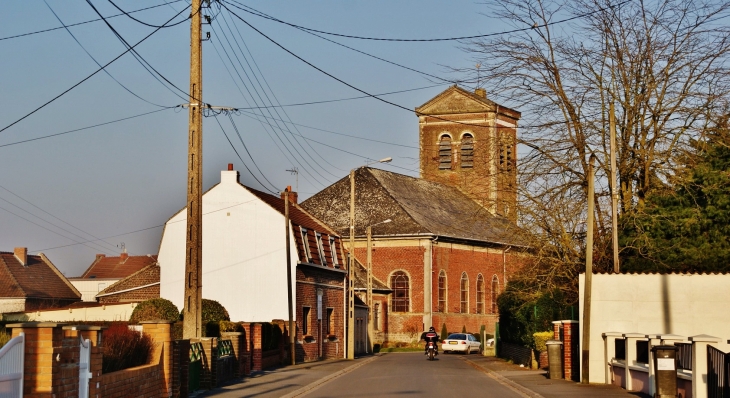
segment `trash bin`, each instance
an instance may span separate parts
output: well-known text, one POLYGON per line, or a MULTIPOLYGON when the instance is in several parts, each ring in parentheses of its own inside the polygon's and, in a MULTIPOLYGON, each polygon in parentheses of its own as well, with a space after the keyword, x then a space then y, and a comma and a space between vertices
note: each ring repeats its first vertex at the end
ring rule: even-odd
POLYGON ((546 343, 548 355, 549 373, 549 379, 564 379, 563 368, 563 356, 562 354, 563 342, 558 340, 548 340, 546 343))
POLYGON ((677 398, 677 376, 676 355, 678 348, 675 346, 655 346, 651 348, 655 373, 655 398, 677 398))

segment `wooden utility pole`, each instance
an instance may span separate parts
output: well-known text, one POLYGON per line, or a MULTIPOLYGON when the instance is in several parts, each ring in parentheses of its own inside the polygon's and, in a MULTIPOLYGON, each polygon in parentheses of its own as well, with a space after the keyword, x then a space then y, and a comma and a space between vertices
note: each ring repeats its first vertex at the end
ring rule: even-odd
POLYGON ((292 288, 291 265, 290 233, 289 201, 289 193, 290 187, 288 187, 284 192, 285 211, 286 255, 287 277, 288 314, 289 316, 290 357, 292 366, 296 364, 295 350, 296 334, 296 330, 294 326, 293 305, 292 288))
POLYGON ((616 171, 616 135, 615 124, 614 105, 612 101, 610 105, 609 118, 610 140, 610 161, 611 173, 610 182, 612 202, 612 233, 613 249, 614 273, 619 273, 620 267, 619 261, 618 240, 618 234, 617 211, 619 194, 618 191, 616 171))
POLYGON ((350 247, 350 251, 348 265, 348 290, 347 294, 348 298, 347 339, 347 359, 354 359, 354 273, 354 252, 355 214, 354 210, 355 202, 355 169, 352 169, 350 173, 350 184, 351 188, 350 199, 350 229, 349 233, 350 247))
POLYGON ((202 115, 202 79, 201 0, 191 0, 190 84, 189 91, 190 95, 189 110, 189 133, 187 195, 187 211, 185 279, 183 338, 186 339, 202 337, 201 309, 202 305, 202 115))
POLYGON ((366 302, 368 307, 367 342, 367 346, 370 353, 372 353, 374 329, 372 312, 373 312, 372 282, 372 226, 367 226, 367 279, 366 302))
POLYGON ((594 165, 596 157, 591 153, 588 166, 588 185, 587 200, 588 204, 587 217, 586 256, 586 263, 584 285, 583 318, 582 353, 581 384, 589 384, 589 356, 590 334, 591 301, 592 281, 592 267, 593 245, 594 204, 594 184, 595 176, 594 165))

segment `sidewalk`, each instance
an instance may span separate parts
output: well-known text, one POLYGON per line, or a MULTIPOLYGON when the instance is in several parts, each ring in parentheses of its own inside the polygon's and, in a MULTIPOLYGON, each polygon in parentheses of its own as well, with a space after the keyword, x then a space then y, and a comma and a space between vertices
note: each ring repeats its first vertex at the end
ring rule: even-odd
POLYGON ((481 370, 504 384, 507 384, 529 397, 536 398, 587 397, 636 397, 649 398, 649 395, 636 392, 629 392, 617 386, 602 384, 590 384, 586 385, 566 380, 556 380, 547 378, 546 371, 542 370, 529 370, 496 357, 485 357, 477 355, 464 356, 465 361, 474 367, 481 370))
POLYGON ((240 379, 229 385, 211 390, 194 392, 191 396, 198 397, 250 397, 254 396, 258 398, 273 397, 282 397, 291 398, 299 396, 327 381, 357 368, 377 358, 379 356, 367 356, 350 360, 340 359, 286 366, 257 373, 251 376, 240 379))

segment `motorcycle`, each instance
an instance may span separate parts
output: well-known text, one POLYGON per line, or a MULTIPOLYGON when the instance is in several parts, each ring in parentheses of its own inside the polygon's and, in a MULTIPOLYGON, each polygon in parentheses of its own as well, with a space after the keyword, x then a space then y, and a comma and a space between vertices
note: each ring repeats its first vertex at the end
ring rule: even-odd
POLYGON ((429 342, 428 345, 427 352, 428 360, 434 360, 434 359, 437 354, 437 349, 434 342, 429 342))

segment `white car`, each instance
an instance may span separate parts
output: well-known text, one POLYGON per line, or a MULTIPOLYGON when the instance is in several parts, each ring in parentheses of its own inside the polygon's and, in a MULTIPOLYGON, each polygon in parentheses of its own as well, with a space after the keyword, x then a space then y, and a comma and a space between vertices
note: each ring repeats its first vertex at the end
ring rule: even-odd
POLYGON ((472 352, 479 352, 481 344, 473 335, 466 333, 451 333, 442 343, 442 350, 444 353, 453 352, 460 352, 468 355, 472 352))

